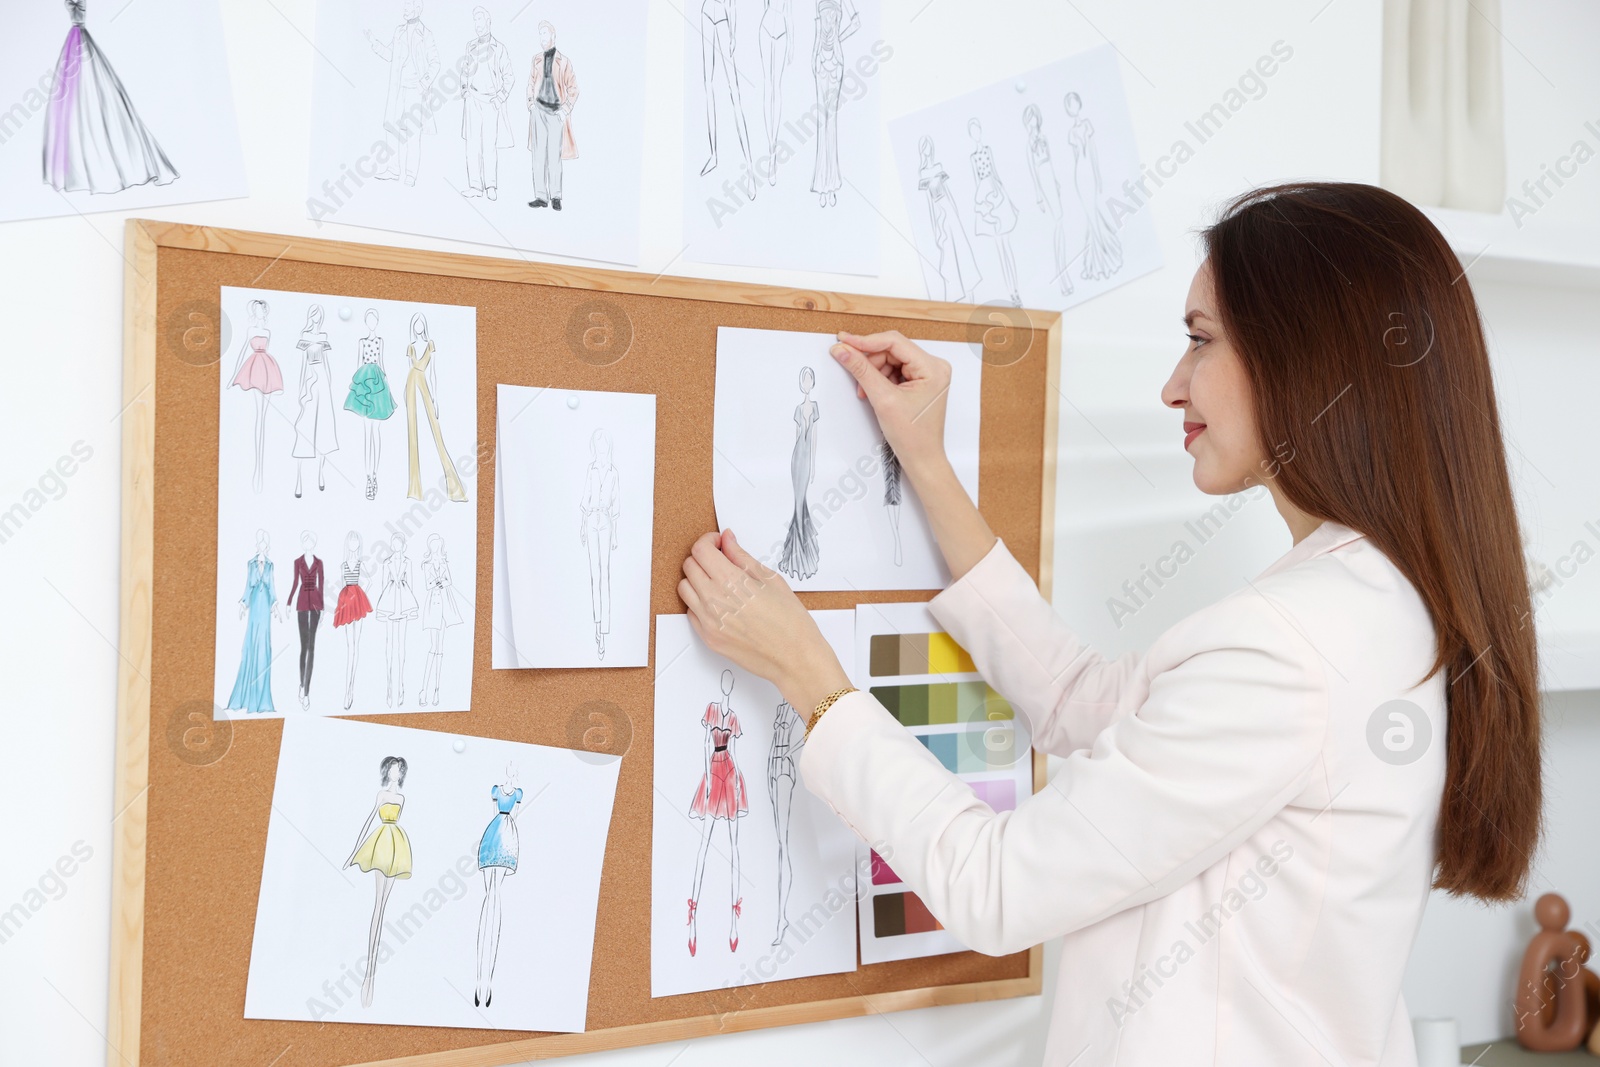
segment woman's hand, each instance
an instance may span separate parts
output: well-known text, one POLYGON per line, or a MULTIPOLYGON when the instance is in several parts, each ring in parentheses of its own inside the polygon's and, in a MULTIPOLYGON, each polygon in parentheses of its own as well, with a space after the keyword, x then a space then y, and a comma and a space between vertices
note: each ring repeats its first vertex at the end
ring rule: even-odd
POLYGON ((858 336, 841 330, 830 352, 856 380, 858 396, 870 402, 886 439, 905 468, 915 478, 919 472, 937 468, 946 462, 944 435, 948 391, 951 383, 951 365, 895 331, 858 336))
POLYGON ((795 709, 810 709, 832 691, 850 685, 849 679, 815 622, 783 578, 747 553, 729 530, 720 535, 710 532, 699 537, 684 564, 678 591, 688 609, 691 627, 712 652, 773 683, 795 709))

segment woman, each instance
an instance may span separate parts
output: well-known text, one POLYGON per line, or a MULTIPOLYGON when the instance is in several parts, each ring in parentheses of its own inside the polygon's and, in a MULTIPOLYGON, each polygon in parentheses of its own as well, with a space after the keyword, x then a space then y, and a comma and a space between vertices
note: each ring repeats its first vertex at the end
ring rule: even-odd
POLYGON ((1119 270, 1122 263, 1122 245, 1101 207, 1103 186, 1093 128, 1088 119, 1081 116, 1081 100, 1077 93, 1067 93, 1063 100, 1064 108, 1072 123, 1068 131, 1068 141, 1073 153, 1074 187, 1086 220, 1086 232, 1081 273, 1084 279, 1106 279, 1119 270))
POLYGON ((1073 294, 1074 288, 1070 276, 1064 213, 1060 186, 1054 171, 1049 143, 1042 130, 1042 114, 1037 104, 1029 104, 1024 109, 1022 118, 1028 140, 1028 159, 1039 209, 1051 218, 1056 283, 1062 296, 1073 294))
POLYGON ((413 857, 408 837, 398 823, 405 801, 402 793, 408 765, 403 757, 387 756, 380 763, 380 786, 373 808, 364 822, 355 848, 343 867, 359 866, 360 870, 374 872, 375 900, 370 923, 361 1001, 363 1008, 371 1005, 387 899, 397 878, 410 878, 413 870, 413 857), (379 825, 373 826, 374 819, 379 820, 379 825))
POLYGON ((1021 307, 1020 286, 1015 256, 1009 239, 1018 219, 1018 213, 1005 188, 996 169, 992 151, 983 138, 982 125, 976 117, 968 122, 968 131, 975 147, 970 157, 975 185, 975 233, 994 238, 1005 284, 1009 291, 1010 301, 1014 306, 1021 307))
POLYGON ((345 628, 347 647, 347 670, 344 709, 348 711, 353 703, 361 621, 374 610, 361 584, 363 561, 361 554, 362 538, 357 531, 351 530, 347 535, 341 570, 342 583, 335 608, 334 628, 345 628))
POLYGON ((294 495, 299 499, 302 494, 302 469, 304 460, 316 458, 319 491, 325 490, 325 467, 327 454, 338 449, 330 365, 328 355, 331 346, 322 327, 325 312, 320 305, 314 304, 308 310, 306 324, 296 346, 304 352, 298 395, 298 408, 293 427, 295 436, 292 452, 297 461, 294 495))
POLYGON ((420 311, 413 316, 410 324, 411 340, 407 348, 408 373, 405 388, 405 401, 407 417, 409 478, 407 497, 422 500, 422 491, 419 462, 417 409, 419 401, 429 424, 445 478, 448 497, 451 501, 463 502, 467 499, 455 466, 446 448, 438 417, 437 390, 437 370, 434 364, 435 345, 429 336, 426 318, 420 311))
POLYGON ((591 610, 598 657, 604 660, 605 642, 610 630, 611 610, 610 558, 617 545, 616 523, 619 515, 618 476, 612 461, 612 443, 604 431, 596 428, 590 440, 591 460, 586 472, 584 494, 580 504, 580 539, 587 556, 591 589, 591 610))
POLYGON ((811 191, 818 194, 820 207, 830 207, 836 204, 837 191, 842 183, 839 162, 838 133, 838 114, 845 61, 841 42, 859 29, 860 19, 851 0, 818 0, 816 16, 812 68, 814 78, 820 126, 817 132, 814 170, 811 191))
POLYGON ((705 758, 702 777, 689 810, 690 817, 704 820, 702 840, 697 854, 693 891, 688 900, 688 951, 693 957, 697 950, 697 930, 696 913, 703 883, 706 859, 714 828, 720 820, 728 827, 732 902, 729 939, 730 951, 736 951, 739 943, 737 921, 742 911, 742 896, 740 892, 740 859, 738 843, 738 820, 748 812, 748 797, 744 777, 735 760, 735 740, 743 734, 738 719, 731 707, 731 693, 735 680, 732 670, 723 670, 721 677, 722 701, 708 703, 700 721, 704 731, 705 758))
POLYGON ((421 625, 428 637, 429 647, 418 703, 425 705, 430 704, 429 687, 430 680, 432 685, 431 703, 438 707, 442 664, 442 644, 445 628, 461 624, 462 618, 454 589, 442 535, 435 533, 428 538, 428 548, 421 565, 425 594, 421 625))
POLYGON ((405 624, 419 615, 419 605, 412 587, 412 564, 406 553, 407 543, 403 534, 396 532, 392 536, 382 563, 381 589, 373 611, 375 616, 386 621, 386 706, 404 703, 405 624))
POLYGON ((795 440, 791 455, 791 477, 793 496, 793 509, 778 568, 794 579, 806 579, 815 574, 819 566, 820 550, 818 535, 807 502, 808 489, 814 479, 816 466, 818 405, 809 395, 815 384, 815 373, 811 367, 805 366, 800 370, 799 383, 803 398, 794 410, 795 440))
POLYGON ((280 367, 268 350, 271 332, 267 325, 269 307, 265 300, 253 299, 247 303, 248 324, 231 383, 247 392, 256 391, 253 441, 255 445, 252 488, 259 493, 263 483, 265 416, 269 395, 281 393, 284 387, 280 367))
POLYGON ((944 301, 968 302, 981 278, 970 243, 962 226, 954 198, 950 191, 948 174, 935 158, 934 143, 930 137, 922 136, 918 143, 919 161, 918 188, 927 194, 930 224, 939 253, 937 268, 943 289, 936 297, 944 301))
POLYGON ((256 554, 247 563, 247 583, 239 601, 240 618, 249 617, 235 681, 226 708, 254 713, 275 711, 271 693, 271 675, 272 657, 270 632, 271 618, 284 619, 275 597, 274 565, 269 556, 270 541, 266 530, 257 530, 256 554))
POLYGON ((505 783, 491 786, 490 798, 497 808, 479 841, 478 866, 484 877, 485 897, 481 908, 477 942, 477 961, 474 1005, 489 1006, 492 996, 492 984, 501 926, 501 885, 503 878, 516 873, 519 856, 519 840, 515 819, 525 794, 519 785, 514 764, 507 764, 505 783))
POLYGON ((360 416, 365 425, 364 454, 366 470, 365 496, 369 501, 376 498, 376 482, 381 454, 380 422, 389 418, 397 408, 387 382, 383 359, 383 340, 377 334, 379 316, 376 309, 368 309, 364 320, 369 332, 359 340, 357 363, 343 407, 360 416))
POLYGON ((866 840, 892 847, 895 871, 957 938, 995 956, 1065 935, 1047 1063, 1146 1065, 1358 1063, 1398 1067, 1416 1062, 1400 982, 1431 886, 1489 901, 1517 900, 1527 883, 1541 809, 1537 668, 1530 604, 1483 329, 1458 260, 1432 223, 1398 196, 1366 185, 1299 183, 1244 194, 1209 231, 1183 316, 1190 340, 1161 396, 1182 418, 1196 486, 1215 495, 1265 485, 1295 544, 1252 583, 1168 630, 1142 659, 1105 660, 1084 647, 1047 604, 962 490, 941 445, 949 367, 896 334, 842 335, 834 351, 873 408, 925 510, 954 582, 928 606, 994 685, 1031 719, 1035 747, 1065 759, 1049 786, 1009 813, 990 811, 868 694, 856 692, 796 597, 740 548, 731 531, 697 541, 679 587, 697 631, 713 651, 769 679, 809 721, 801 779, 866 840), (744 602, 729 612, 722 583, 737 580, 744 602))

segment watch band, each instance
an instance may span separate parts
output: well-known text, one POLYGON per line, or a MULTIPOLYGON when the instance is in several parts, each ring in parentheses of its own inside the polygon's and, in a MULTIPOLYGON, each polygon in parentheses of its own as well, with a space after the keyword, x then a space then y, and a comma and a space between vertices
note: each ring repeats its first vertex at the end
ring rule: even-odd
POLYGON ((846 695, 858 691, 855 687, 847 686, 830 693, 818 703, 809 720, 805 732, 804 737, 808 738, 810 733, 822 716, 837 700, 846 695))

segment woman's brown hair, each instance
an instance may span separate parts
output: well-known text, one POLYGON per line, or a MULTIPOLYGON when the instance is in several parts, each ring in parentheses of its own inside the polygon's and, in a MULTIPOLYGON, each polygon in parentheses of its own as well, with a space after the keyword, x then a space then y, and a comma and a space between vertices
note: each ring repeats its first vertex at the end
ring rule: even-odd
POLYGON ((1457 257, 1432 222, 1399 196, 1373 186, 1349 183, 1294 183, 1253 190, 1232 201, 1203 236, 1223 325, 1253 385, 1256 421, 1273 477, 1286 498, 1303 512, 1361 531, 1411 581, 1430 612, 1437 636, 1436 658, 1425 679, 1443 670, 1447 697, 1447 767, 1437 835, 1436 887, 1493 901, 1516 899, 1524 890, 1541 825, 1540 713, 1531 601, 1486 345, 1476 303, 1457 257))

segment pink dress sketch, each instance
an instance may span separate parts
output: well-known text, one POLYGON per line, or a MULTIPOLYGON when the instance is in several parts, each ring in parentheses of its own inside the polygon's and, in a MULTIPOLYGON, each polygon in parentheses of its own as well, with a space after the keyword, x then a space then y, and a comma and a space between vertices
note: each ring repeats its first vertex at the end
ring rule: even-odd
POLYGON ((732 670, 723 670, 721 677, 722 702, 709 702, 700 720, 704 733, 704 764, 702 776, 689 810, 690 817, 703 820, 703 832, 697 855, 692 894, 688 899, 688 949, 691 956, 696 955, 698 944, 697 909, 702 892, 707 856, 712 836, 717 826, 726 826, 728 835, 731 911, 729 933, 729 951, 737 951, 739 940, 737 923, 742 911, 738 833, 739 819, 749 811, 749 800, 744 777, 734 758, 735 740, 743 734, 738 718, 730 706, 735 679, 732 670))

